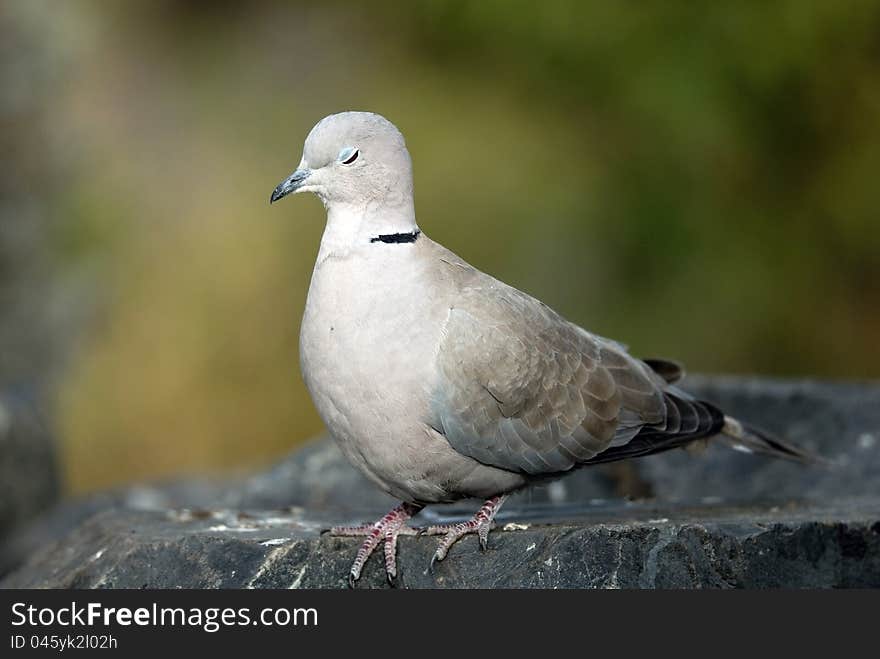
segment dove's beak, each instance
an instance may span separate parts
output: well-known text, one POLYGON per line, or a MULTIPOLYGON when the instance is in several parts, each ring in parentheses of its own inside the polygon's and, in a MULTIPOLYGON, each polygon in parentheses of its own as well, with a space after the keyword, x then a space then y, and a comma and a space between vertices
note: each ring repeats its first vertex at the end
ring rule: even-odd
POLYGON ((275 188, 270 197, 270 204, 296 191, 301 188, 306 180, 311 175, 311 170, 307 169, 298 169, 275 188))

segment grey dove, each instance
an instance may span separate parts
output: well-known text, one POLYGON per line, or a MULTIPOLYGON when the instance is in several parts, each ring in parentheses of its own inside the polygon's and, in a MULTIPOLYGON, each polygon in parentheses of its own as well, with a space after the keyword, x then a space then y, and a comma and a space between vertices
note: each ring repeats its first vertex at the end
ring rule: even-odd
POLYGON ((398 535, 424 533, 443 535, 433 560, 442 560, 455 541, 469 533, 477 533, 483 547, 505 496, 536 481, 557 477, 578 467, 648 455, 715 437, 738 449, 807 461, 807 452, 733 419, 708 402, 697 400, 676 386, 683 372, 673 361, 634 359, 621 344, 582 329, 534 298, 478 270, 424 234, 416 221, 411 160, 401 132, 385 118, 369 112, 344 112, 323 118, 308 135, 299 167, 272 192, 271 203, 293 193, 314 192, 324 204, 328 217, 311 280, 301 328, 300 349, 302 375, 319 413, 344 455, 380 489, 403 502, 374 524, 331 529, 333 534, 366 536, 348 575, 353 585, 374 549, 383 544, 388 579, 395 578, 398 535), (465 498, 487 500, 471 521, 416 530, 406 524, 425 505, 465 498))

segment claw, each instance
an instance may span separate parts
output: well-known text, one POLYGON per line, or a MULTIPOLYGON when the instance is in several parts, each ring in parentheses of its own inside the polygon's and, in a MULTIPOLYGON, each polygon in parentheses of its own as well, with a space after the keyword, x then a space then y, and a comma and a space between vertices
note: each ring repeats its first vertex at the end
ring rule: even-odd
POLYGON ((488 548, 488 538, 490 530, 494 528, 495 526, 494 522, 490 521, 488 524, 481 526, 478 530, 478 535, 481 551, 485 552, 488 548))
POLYGON ((424 530, 427 535, 444 535, 433 556, 428 570, 433 574, 435 563, 443 560, 452 546, 460 539, 469 533, 477 533, 481 550, 486 551, 488 547, 488 536, 490 531, 494 526, 494 517, 507 496, 500 496, 487 500, 471 520, 461 523, 431 526, 424 530))
POLYGON ((488 499, 470 521, 461 523, 431 526, 427 528, 414 529, 406 525, 406 521, 421 510, 421 506, 407 503, 400 504, 374 524, 354 527, 334 527, 329 531, 331 535, 349 536, 367 536, 358 552, 348 577, 349 588, 355 588, 368 559, 381 541, 383 545, 386 577, 392 587, 397 586, 398 571, 396 561, 397 540, 400 535, 444 535, 433 555, 427 572, 433 575, 437 563, 445 559, 451 547, 461 538, 470 533, 477 533, 481 550, 486 551, 488 547, 488 534, 494 526, 494 517, 507 496, 499 496, 488 499))
POLYGON ((406 526, 406 521, 420 510, 420 506, 402 502, 374 524, 354 527, 335 527, 329 530, 331 535, 348 536, 367 536, 358 552, 348 576, 349 587, 354 588, 361 575, 363 567, 370 556, 381 541, 384 547, 386 575, 390 584, 394 586, 397 575, 396 556, 397 539, 399 535, 417 535, 417 531, 406 526))
POLYGON ((386 576, 388 583, 390 587, 395 589, 399 587, 399 579, 397 574, 391 575, 386 572, 386 576))

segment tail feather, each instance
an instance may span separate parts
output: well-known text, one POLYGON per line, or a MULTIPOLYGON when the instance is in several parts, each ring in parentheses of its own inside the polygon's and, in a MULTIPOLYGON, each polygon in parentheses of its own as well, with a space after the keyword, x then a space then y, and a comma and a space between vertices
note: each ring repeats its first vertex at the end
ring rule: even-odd
POLYGON ((758 453, 806 464, 829 466, 832 464, 828 459, 785 441, 763 430, 745 424, 729 416, 725 416, 719 439, 726 442, 732 449, 753 453, 758 453))

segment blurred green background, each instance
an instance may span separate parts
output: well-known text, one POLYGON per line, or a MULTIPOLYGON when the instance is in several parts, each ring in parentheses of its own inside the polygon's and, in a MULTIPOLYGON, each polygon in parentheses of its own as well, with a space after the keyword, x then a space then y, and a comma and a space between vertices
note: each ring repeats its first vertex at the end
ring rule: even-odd
POLYGON ((48 382, 68 491, 78 493, 134 480, 264 464, 318 432, 321 426, 299 376, 297 346, 300 317, 323 225, 323 209, 317 199, 300 197, 269 208, 268 193, 297 165, 307 130, 324 115, 347 109, 376 110, 400 126, 414 159, 418 218, 424 231, 486 271, 542 299, 575 322, 628 343, 635 354, 681 358, 691 371, 862 378, 880 376, 880 4, 873 2, 630 3, 626 2, 226 2, 5 0, 0 6, 3 174, 0 190, 0 240, 6 240, 0 281, 27 287, 23 297, 2 297, 2 379, 9 384, 35 376, 48 382))

